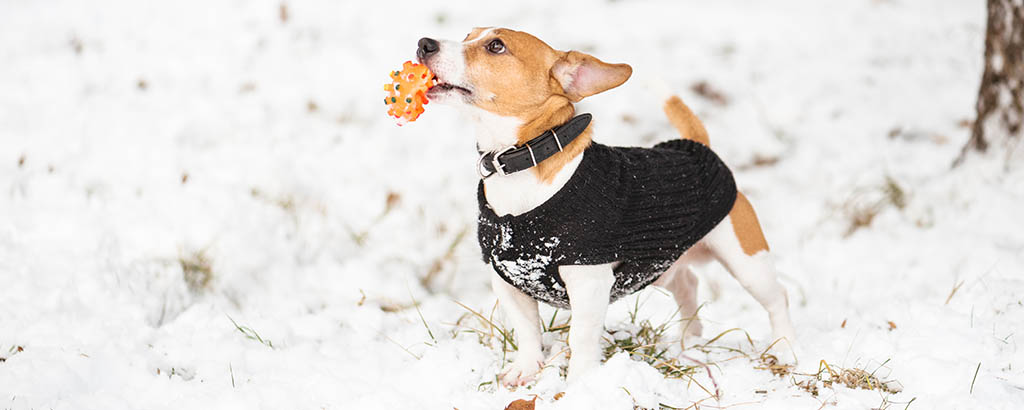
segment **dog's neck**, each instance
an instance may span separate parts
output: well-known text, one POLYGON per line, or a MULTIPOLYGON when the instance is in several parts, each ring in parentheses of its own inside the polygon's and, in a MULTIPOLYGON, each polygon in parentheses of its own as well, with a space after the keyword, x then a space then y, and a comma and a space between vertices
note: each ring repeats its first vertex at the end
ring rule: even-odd
MULTIPOLYGON (((531 169, 505 176, 495 175, 484 179, 484 190, 487 201, 497 215, 520 215, 540 205, 562 188, 575 171, 583 156, 583 152, 591 143, 592 128, 589 127, 561 151, 531 169)), ((476 125, 478 149, 482 151, 493 151, 513 145, 521 145, 550 129, 565 123, 575 115, 574 106, 563 98, 551 98, 537 110, 537 114, 523 118, 502 116, 477 109, 469 117, 476 125)))

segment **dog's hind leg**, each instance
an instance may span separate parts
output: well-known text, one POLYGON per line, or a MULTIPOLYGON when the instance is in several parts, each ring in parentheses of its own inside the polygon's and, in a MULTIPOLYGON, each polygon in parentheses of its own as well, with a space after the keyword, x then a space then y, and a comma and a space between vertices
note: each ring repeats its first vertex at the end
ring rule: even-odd
POLYGON ((794 330, 790 320, 786 290, 778 281, 774 263, 752 207, 742 194, 738 193, 736 203, 728 216, 702 240, 715 256, 740 283, 767 311, 775 340, 773 350, 780 354, 778 359, 788 361, 795 361, 791 350, 796 342, 794 330))
POLYGON ((690 267, 693 264, 702 263, 712 257, 706 247, 699 245, 691 248, 664 273, 653 285, 661 287, 667 290, 673 295, 678 307, 677 316, 680 320, 682 330, 680 343, 685 350, 686 346, 686 337, 691 336, 701 337, 702 332, 702 326, 697 314, 697 289, 698 279, 690 267))

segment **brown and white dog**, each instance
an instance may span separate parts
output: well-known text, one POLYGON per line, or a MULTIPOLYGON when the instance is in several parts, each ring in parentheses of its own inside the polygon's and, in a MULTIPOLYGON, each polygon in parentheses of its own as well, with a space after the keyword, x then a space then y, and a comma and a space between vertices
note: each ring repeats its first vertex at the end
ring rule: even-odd
MULTIPOLYGON (((418 57, 436 76, 436 85, 427 92, 428 99, 458 107, 476 127, 478 150, 486 152, 519 145, 567 121, 575 115, 573 103, 623 84, 633 73, 627 64, 608 64, 582 52, 555 50, 531 34, 502 28, 476 28, 462 41, 439 41, 427 38, 419 40, 418 57)), ((786 354, 783 360, 796 360, 787 350, 795 340, 785 289, 778 283, 771 255, 754 210, 748 200, 740 193, 727 217, 685 253, 652 284, 670 290, 678 304, 683 321, 683 336, 699 336, 702 328, 696 317, 696 278, 689 266, 713 260, 718 260, 767 311, 776 342, 774 347, 786 354)), ((558 265, 572 311, 569 341, 571 352, 568 377, 570 383, 601 363, 600 342, 613 279, 613 264, 583 266, 558 265)), ((527 171, 484 179, 485 200, 497 215, 520 215, 542 204, 562 188, 576 170, 592 138, 592 125, 561 151, 527 171)), ((544 364, 537 301, 494 274, 491 285, 518 338, 519 351, 512 365, 500 376, 506 385, 522 385, 532 380, 544 364)), ((710 145, 704 126, 677 96, 667 98, 662 109, 683 138, 710 145)))

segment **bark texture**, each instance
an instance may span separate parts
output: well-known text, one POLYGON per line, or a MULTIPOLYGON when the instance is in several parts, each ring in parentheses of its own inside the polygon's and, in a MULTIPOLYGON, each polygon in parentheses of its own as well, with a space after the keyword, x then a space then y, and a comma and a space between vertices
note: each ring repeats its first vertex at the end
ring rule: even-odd
POLYGON ((976 106, 976 118, 973 125, 972 134, 954 165, 958 165, 973 152, 986 152, 997 150, 1005 152, 1008 161, 1013 158, 1024 133, 1024 0, 987 0, 988 13, 985 46, 985 67, 979 90, 976 106))

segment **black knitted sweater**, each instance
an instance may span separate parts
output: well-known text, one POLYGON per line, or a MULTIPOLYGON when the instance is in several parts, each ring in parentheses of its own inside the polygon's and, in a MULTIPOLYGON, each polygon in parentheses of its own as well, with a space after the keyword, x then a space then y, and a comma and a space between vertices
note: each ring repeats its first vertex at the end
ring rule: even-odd
POLYGON ((569 308, 569 299, 558 271, 558 265, 592 265, 620 262, 614 269, 615 282, 611 291, 610 301, 635 292, 652 283, 689 248, 714 228, 730 211, 738 194, 732 174, 716 154, 702 144, 687 140, 674 140, 659 144, 653 148, 611 147, 595 143, 586 149, 577 169, 564 186, 543 204, 521 215, 497 216, 485 200, 482 180, 478 188, 479 216, 478 237, 485 262, 489 263, 504 280, 535 299, 560 308, 569 308))

